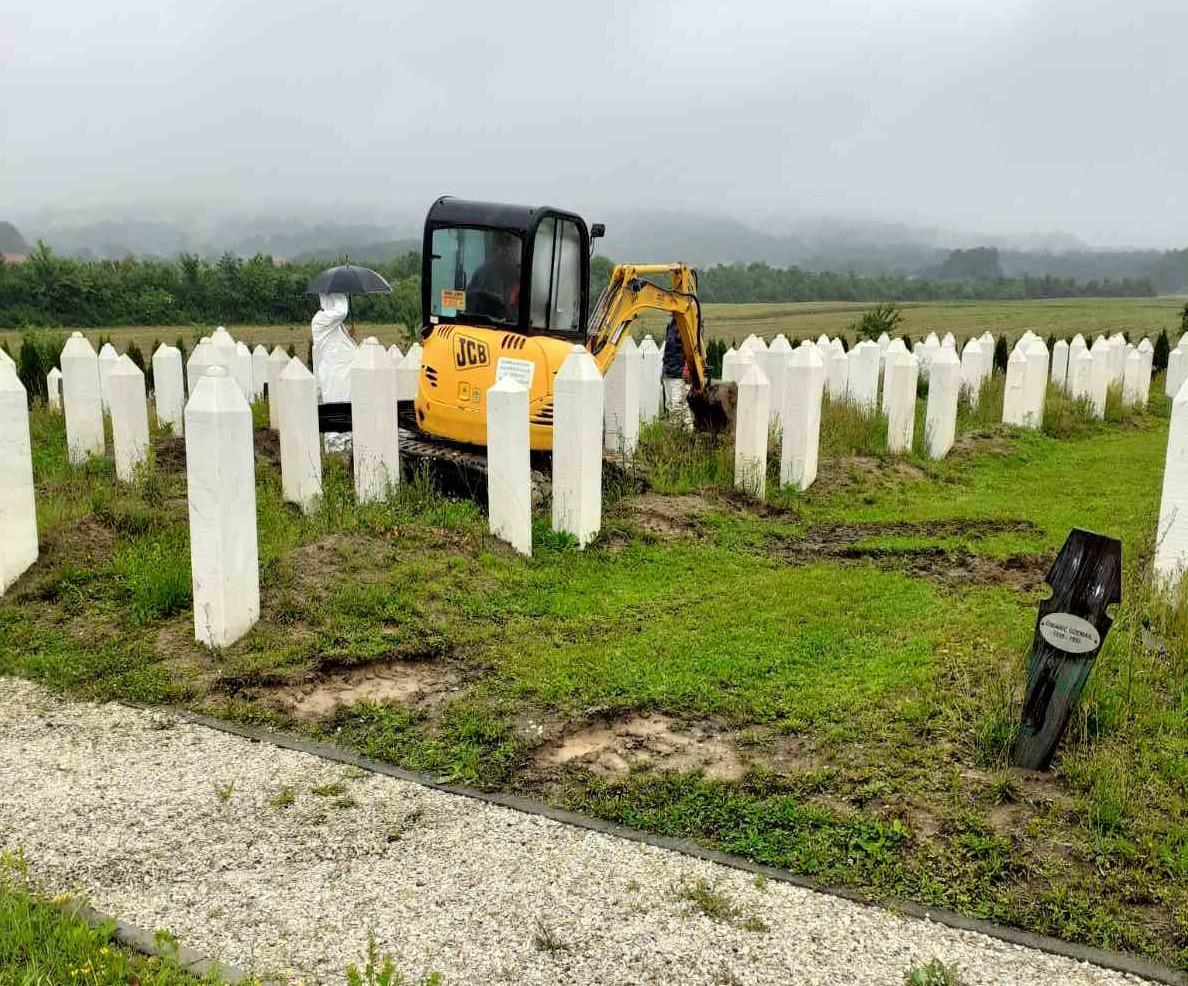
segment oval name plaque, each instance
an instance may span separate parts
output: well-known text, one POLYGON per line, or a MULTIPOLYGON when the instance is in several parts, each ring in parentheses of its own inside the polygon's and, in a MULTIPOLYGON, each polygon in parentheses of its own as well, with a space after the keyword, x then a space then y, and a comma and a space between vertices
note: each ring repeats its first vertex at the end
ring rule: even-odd
POLYGON ((1046 642, 1064 652, 1075 654, 1085 654, 1095 650, 1101 645, 1101 638, 1096 628, 1086 620, 1071 613, 1052 613, 1042 619, 1039 626, 1040 632, 1046 642))

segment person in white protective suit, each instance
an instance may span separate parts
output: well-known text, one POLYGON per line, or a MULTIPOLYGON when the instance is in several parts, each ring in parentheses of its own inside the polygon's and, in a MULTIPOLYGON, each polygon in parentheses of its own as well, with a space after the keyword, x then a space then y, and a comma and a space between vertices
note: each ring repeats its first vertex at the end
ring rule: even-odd
POLYGON ((349 309, 348 297, 344 294, 319 294, 321 308, 311 319, 311 328, 313 347, 313 370, 322 402, 342 402, 350 400, 350 368, 356 353, 357 345, 345 324, 349 309))
MULTIPOLYGON (((350 309, 346 294, 319 294, 321 309, 312 317, 311 326, 313 350, 313 370, 321 402, 326 403, 351 401, 350 375, 351 367, 358 346, 344 323, 350 309)), ((336 433, 326 433, 326 451, 341 451, 347 446, 347 436, 336 433)))

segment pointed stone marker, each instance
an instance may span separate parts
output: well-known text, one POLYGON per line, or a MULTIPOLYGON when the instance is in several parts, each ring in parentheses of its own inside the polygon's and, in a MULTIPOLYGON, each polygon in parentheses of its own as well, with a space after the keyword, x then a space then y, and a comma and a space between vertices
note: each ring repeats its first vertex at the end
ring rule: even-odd
POLYGON ((74 465, 82 464, 89 455, 102 455, 105 450, 105 440, 98 361, 95 351, 81 332, 75 331, 67 341, 60 356, 63 378, 63 404, 67 438, 69 462, 74 465))
POLYGON ((119 354, 111 343, 105 343, 98 352, 98 363, 100 378, 100 395, 102 411, 106 414, 110 412, 110 375, 119 359, 119 354))
POLYGON ((850 352, 848 358, 846 391, 848 400, 863 413, 872 414, 878 409, 878 395, 880 352, 877 343, 865 340, 856 345, 850 352))
POLYGON ((651 335, 647 335, 638 347, 638 355, 640 362, 640 388, 639 407, 641 424, 647 424, 659 417, 661 402, 661 370, 660 351, 651 335))
POLYGON ((1066 385, 1070 349, 1068 343, 1062 339, 1055 342, 1051 357, 1051 382, 1058 387, 1064 389, 1066 385))
POLYGON ((319 428, 315 378, 300 359, 293 357, 277 378, 278 431, 280 448, 283 499, 298 505, 306 513, 311 512, 322 495, 321 441, 319 428))
POLYGON ((963 347, 961 359, 962 390, 966 395, 971 407, 975 409, 979 406, 982 386, 984 365, 981 342, 976 338, 971 338, 963 347))
POLYGON ((521 554, 532 555, 531 484, 529 424, 529 392, 518 380, 506 375, 487 390, 487 474, 489 529, 492 535, 505 541, 521 554))
POLYGON ((143 373, 126 354, 121 356, 109 375, 109 390, 116 478, 123 483, 133 482, 137 468, 147 459, 149 442, 145 380, 143 373))
POLYGON ((61 410, 62 388, 62 376, 61 372, 56 366, 51 368, 47 375, 47 406, 52 410, 61 410))
POLYGON ((1093 365, 1090 377, 1090 389, 1089 396, 1093 417, 1104 420, 1109 387, 1111 382, 1111 363, 1113 347, 1100 335, 1091 348, 1090 354, 1093 359, 1093 365))
POLYGON ((1029 658, 1029 669, 1020 727, 1013 747, 1012 763, 1030 770, 1047 770, 1112 623, 1107 607, 1122 602, 1122 550, 1118 540, 1074 528, 1064 544, 1045 580, 1053 589, 1051 597, 1041 602, 1029 658))
POLYGON ((1025 380, 1027 368, 1027 359, 1022 350, 1018 346, 1011 352, 1008 362, 1003 402, 1002 423, 1020 428, 1025 426, 1024 414, 1026 405, 1025 392, 1025 380))
POLYGON ((818 468, 820 430, 825 377, 824 362, 818 349, 811 342, 805 342, 792 353, 785 383, 784 402, 781 420, 780 485, 791 485, 802 491, 809 488, 816 479, 818 468))
POLYGON ((932 356, 932 366, 926 410, 925 441, 929 457, 933 459, 943 459, 951 448, 955 439, 958 404, 961 387, 962 368, 954 347, 944 345, 932 356))
POLYGON ((633 454, 638 443, 639 425, 640 364, 637 344, 629 337, 624 340, 605 376, 605 405, 604 410, 605 446, 607 450, 629 456, 633 454))
POLYGON ((761 369, 753 362, 746 365, 738 384, 735 442, 735 487, 761 501, 765 494, 769 425, 769 385, 761 369))
POLYGON ((279 384, 279 376, 287 366, 290 358, 285 351, 278 344, 266 359, 266 371, 267 393, 269 408, 269 427, 273 430, 279 430, 279 403, 276 398, 279 384))
POLYGON ((890 342, 887 351, 883 356, 882 377, 882 384, 880 402, 882 413, 886 416, 889 406, 889 391, 887 375, 887 361, 891 356, 899 354, 910 355, 908 348, 902 338, 896 338, 890 342))
POLYGON ((155 405, 159 424, 163 427, 169 428, 175 435, 183 435, 184 425, 185 391, 183 367, 180 350, 162 343, 152 357, 155 405))
POLYGON ((254 398, 253 359, 251 351, 244 342, 240 341, 234 344, 234 376, 246 400, 250 403, 254 398))
POLYGON ((596 536, 601 527, 604 381, 592 356, 583 346, 575 345, 557 373, 554 384, 552 515, 552 529, 572 534, 583 548, 596 536))
POLYGON ((887 356, 886 379, 888 395, 887 418, 887 438, 888 452, 895 454, 910 452, 913 444, 919 367, 919 361, 913 353, 897 352, 889 349, 887 356))
MULTIPOLYGON (((755 361, 763 371, 769 385, 769 410, 771 417, 771 423, 779 425, 783 405, 789 364, 792 354, 791 345, 783 334, 779 334, 771 341, 766 350, 757 353, 755 361)), ((877 388, 877 367, 874 381, 877 388)))
POLYGON ((358 348, 350 370, 352 437, 356 498, 361 503, 385 500, 400 482, 399 436, 397 418, 397 402, 394 391, 396 377, 386 351, 372 336, 358 348))
POLYGON ((1172 403, 1171 416, 1163 482, 1160 514, 1157 528, 1154 565, 1156 576, 1168 587, 1173 589, 1180 583, 1188 569, 1188 382, 1184 382, 1172 403))
POLYGON ((421 371, 422 348, 419 343, 414 343, 404 355, 399 364, 395 365, 397 396, 399 402, 410 402, 415 400, 421 371))
POLYGON ((253 400, 258 401, 263 397, 268 378, 267 358, 270 352, 263 344, 257 344, 252 350, 252 366, 253 400))
POLYGON ((210 647, 227 647, 245 634, 259 618, 259 584, 252 412, 235 381, 222 366, 213 365, 198 380, 185 411, 185 435, 195 639, 210 647))
POLYGON ((0 597, 37 560, 39 550, 27 394, 11 362, 0 360, 0 597))

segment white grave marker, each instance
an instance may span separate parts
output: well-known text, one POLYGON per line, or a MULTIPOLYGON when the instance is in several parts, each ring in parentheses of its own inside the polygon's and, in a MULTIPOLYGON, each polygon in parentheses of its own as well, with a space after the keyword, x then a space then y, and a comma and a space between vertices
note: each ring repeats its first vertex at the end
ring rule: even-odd
POLYGON ((10 361, 0 361, 0 597, 36 560, 39 552, 27 393, 10 361))
POLYGON ((397 401, 393 392, 396 377, 386 352, 373 336, 366 339, 356 353, 350 370, 355 487, 357 502, 364 503, 386 499, 400 481, 399 438, 397 416, 397 401))
POLYGON ((67 341, 60 356, 63 379, 63 403, 70 464, 80 465, 90 455, 102 455, 105 450, 105 440, 98 361, 95 351, 81 332, 75 331, 67 341))
POLYGON ((552 529, 571 533, 583 548, 596 536, 601 527, 604 381, 592 356, 583 346, 575 345, 555 377, 554 396, 552 511, 552 529))
POLYGON ((1156 574, 1168 588, 1176 588, 1188 570, 1188 383, 1185 383, 1173 401, 1172 406, 1159 521, 1157 529, 1154 566, 1156 574))
POLYGON ((629 455, 634 453, 638 440, 639 429, 640 365, 637 346, 631 337, 626 337, 605 375, 605 440, 605 446, 607 450, 629 455))
POLYGON ((954 347, 943 345, 939 351, 933 355, 926 411, 925 439, 929 457, 933 459, 943 459, 952 447, 955 438, 958 403, 961 388, 962 368, 954 347))
POLYGON ((155 405, 159 424, 170 429, 176 435, 182 435, 184 426, 185 389, 183 368, 180 349, 162 343, 152 357, 155 405))
POLYGON ((253 435, 251 410, 234 380, 222 366, 214 365, 199 378, 185 410, 186 461, 195 639, 210 647, 226 647, 240 639, 259 618, 259 582, 253 435))
POLYGON ((529 390, 518 381, 509 376, 498 381, 487 390, 488 512, 490 534, 505 541, 521 554, 532 555, 531 485, 529 420, 529 390))
POLYGON ((758 365, 752 362, 746 366, 738 383, 735 442, 735 487, 758 499, 763 499, 765 490, 770 411, 769 406, 769 383, 758 365))
POLYGON ((119 360, 109 375, 109 389, 116 478, 125 484, 133 481, 137 468, 146 460, 149 444, 146 391, 144 374, 125 353, 119 360))
POLYGON ((316 382, 313 375, 300 359, 293 357, 278 376, 276 397, 282 480, 282 495, 286 501, 298 504, 304 513, 310 513, 322 493, 321 438, 319 432, 316 382))
POLYGON ((822 405, 825 377, 824 362, 818 349, 810 342, 805 342, 792 353, 788 367, 783 398, 780 473, 780 485, 792 485, 802 491, 810 487, 817 476, 822 405))

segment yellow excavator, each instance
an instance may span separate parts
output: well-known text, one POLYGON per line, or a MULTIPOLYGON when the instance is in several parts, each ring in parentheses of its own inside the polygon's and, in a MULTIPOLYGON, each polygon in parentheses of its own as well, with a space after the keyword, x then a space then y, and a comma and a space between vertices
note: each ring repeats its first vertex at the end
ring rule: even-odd
POLYGON ((498 380, 510 375, 529 388, 530 442, 534 452, 552 451, 553 378, 575 345, 586 346, 605 375, 638 314, 650 308, 670 314, 679 333, 687 367, 690 409, 698 428, 725 428, 732 418, 733 388, 710 383, 702 337, 702 318, 695 270, 682 264, 617 265, 590 315, 590 264, 592 240, 605 233, 601 223, 590 229, 579 215, 547 207, 534 208, 442 197, 433 203, 426 218, 423 243, 421 365, 413 411, 419 436, 469 446, 486 446, 486 391, 498 380))

